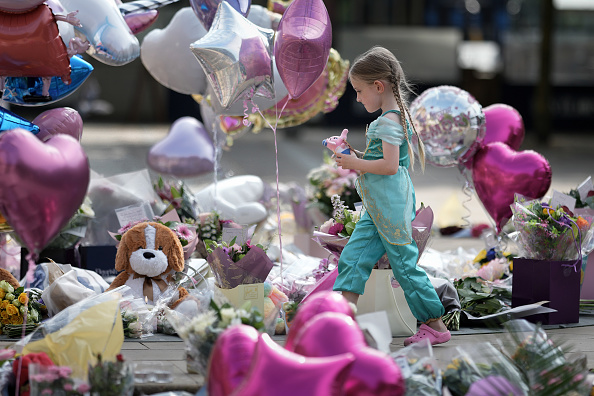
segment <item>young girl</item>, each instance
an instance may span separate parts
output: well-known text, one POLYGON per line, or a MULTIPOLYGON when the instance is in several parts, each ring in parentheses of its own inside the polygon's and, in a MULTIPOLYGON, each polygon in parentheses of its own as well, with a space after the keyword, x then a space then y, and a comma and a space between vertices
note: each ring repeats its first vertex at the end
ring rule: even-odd
MULTIPOLYGON (((416 318, 423 323, 416 334, 406 339, 404 345, 427 339, 433 344, 445 343, 450 339, 450 334, 441 319, 444 308, 424 270, 417 266, 418 248, 412 237, 412 221, 415 215, 415 193, 407 168, 414 165, 414 154, 412 149, 410 125, 406 120, 410 115, 406 106, 405 94, 411 91, 406 81, 400 64, 391 52, 381 47, 373 47, 354 61, 349 73, 349 79, 357 94, 357 101, 362 103, 369 114, 382 109, 382 115, 370 124, 366 134, 367 147, 363 153, 357 151, 348 155, 336 153, 336 163, 344 169, 354 169, 360 172, 356 185, 358 193, 362 199, 365 211, 343 251, 338 264, 338 276, 334 285, 334 291, 341 291, 345 298, 356 305, 360 295, 364 293, 365 284, 376 262, 387 252, 394 276, 404 291, 409 307, 416 318)), ((424 170, 424 147, 417 133, 419 159, 424 170)))

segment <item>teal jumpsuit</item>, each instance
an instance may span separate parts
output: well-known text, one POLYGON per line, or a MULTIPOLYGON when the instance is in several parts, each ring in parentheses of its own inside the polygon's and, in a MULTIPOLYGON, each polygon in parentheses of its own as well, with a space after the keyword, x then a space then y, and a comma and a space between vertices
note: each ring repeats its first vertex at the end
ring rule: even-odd
MULTIPOLYGON (((357 190, 363 202, 365 212, 357 223, 354 231, 341 254, 338 265, 338 275, 333 288, 336 291, 347 291, 359 294, 364 294, 365 285, 375 264, 386 252, 390 263, 394 276, 402 288, 409 306, 414 316, 422 322, 441 317, 444 313, 444 308, 425 271, 416 265, 418 258, 418 248, 412 236, 412 221, 415 215, 415 194, 408 170, 410 163, 404 131, 400 124, 384 116, 387 112, 370 124, 366 134, 366 149, 362 159, 373 160, 383 158, 382 141, 399 146, 399 168, 395 175, 381 175, 366 173, 359 176, 356 183, 357 190)), ((411 138, 410 128, 407 128, 408 138, 411 138)), ((399 114, 398 110, 389 110, 399 114)))

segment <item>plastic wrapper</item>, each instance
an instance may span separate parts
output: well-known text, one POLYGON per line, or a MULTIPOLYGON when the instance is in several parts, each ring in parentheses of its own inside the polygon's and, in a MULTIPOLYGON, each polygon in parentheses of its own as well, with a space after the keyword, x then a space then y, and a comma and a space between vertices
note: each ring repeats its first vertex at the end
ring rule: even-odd
POLYGON ((581 395, 588 395, 592 389, 592 385, 587 382, 588 368, 586 356, 582 353, 572 353, 571 348, 559 341, 550 339, 541 327, 522 319, 510 321, 506 325, 506 331, 510 342, 505 342, 505 351, 509 357, 523 373, 530 388, 530 396, 561 395, 574 394, 581 395))
POLYGON ((434 356, 431 344, 427 342, 415 343, 408 346, 390 354, 390 355, 399 366, 405 381, 406 396, 414 396, 418 395, 433 396, 438 396, 442 395, 442 378, 440 369, 434 356))
POLYGON ((245 284, 262 283, 265 281, 273 266, 273 264, 266 254, 264 250, 256 246, 252 246, 244 256, 244 257, 235 262, 230 258, 228 253, 221 247, 215 249, 207 256, 207 260, 210 266, 218 285, 222 288, 231 289, 239 285, 245 284))
POLYGON ((592 246, 592 239, 594 234, 593 217, 585 214, 581 216, 575 216, 562 208, 555 209, 550 207, 547 203, 536 200, 531 200, 516 194, 515 201, 511 206, 513 215, 511 221, 516 231, 514 235, 519 249, 521 257, 538 260, 561 261, 577 260, 590 253, 592 246))
POLYGON ((88 225, 86 236, 82 239, 81 243, 86 246, 105 245, 116 245, 116 241, 105 230, 118 230, 120 226, 115 210, 124 207, 148 202, 154 213, 162 213, 166 206, 159 197, 153 188, 147 169, 141 171, 116 175, 109 177, 103 177, 95 172, 91 172, 91 178, 87 194, 93 203, 93 209, 95 216, 88 225))
POLYGON ((153 335, 155 326, 152 322, 153 315, 149 309, 144 299, 135 297, 131 293, 128 295, 124 295, 120 301, 120 312, 121 312, 124 335, 127 338, 133 338, 137 339, 144 338, 153 335))
MULTIPOLYGON (((501 386, 509 390, 508 394, 515 396, 526 395, 532 395, 519 369, 501 352, 489 343, 479 343, 468 346, 458 346, 452 352, 452 356, 443 372, 443 385, 446 386, 453 396, 462 396, 466 395, 473 384, 486 379, 489 381, 493 380, 501 386)), ((478 395, 480 393, 471 393, 478 395)))

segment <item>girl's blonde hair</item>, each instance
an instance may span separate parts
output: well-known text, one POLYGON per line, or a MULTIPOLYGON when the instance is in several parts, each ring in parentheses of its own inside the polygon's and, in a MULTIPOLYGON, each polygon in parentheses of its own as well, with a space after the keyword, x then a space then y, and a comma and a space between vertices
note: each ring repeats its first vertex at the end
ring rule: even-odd
POLYGON ((408 137, 407 124, 407 117, 414 132, 417 136, 417 150, 423 172, 425 168, 425 150, 424 145, 416 130, 408 109, 408 101, 410 94, 414 93, 411 86, 406 80, 402 67, 391 51, 379 46, 374 46, 363 54, 358 56, 353 63, 349 71, 349 79, 355 78, 364 82, 371 84, 377 80, 381 80, 389 82, 401 113, 401 120, 408 146, 408 151, 411 162, 411 168, 414 168, 415 159, 412 144, 408 137))

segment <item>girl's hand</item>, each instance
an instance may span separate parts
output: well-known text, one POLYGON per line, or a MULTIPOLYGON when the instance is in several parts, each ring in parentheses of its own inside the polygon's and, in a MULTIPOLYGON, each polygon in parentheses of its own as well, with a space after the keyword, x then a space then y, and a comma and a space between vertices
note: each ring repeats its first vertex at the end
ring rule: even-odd
POLYGON ((359 159, 355 153, 351 152, 350 154, 346 155, 347 154, 336 153, 336 164, 344 169, 351 169, 358 170, 357 165, 357 161, 358 163, 359 159))

